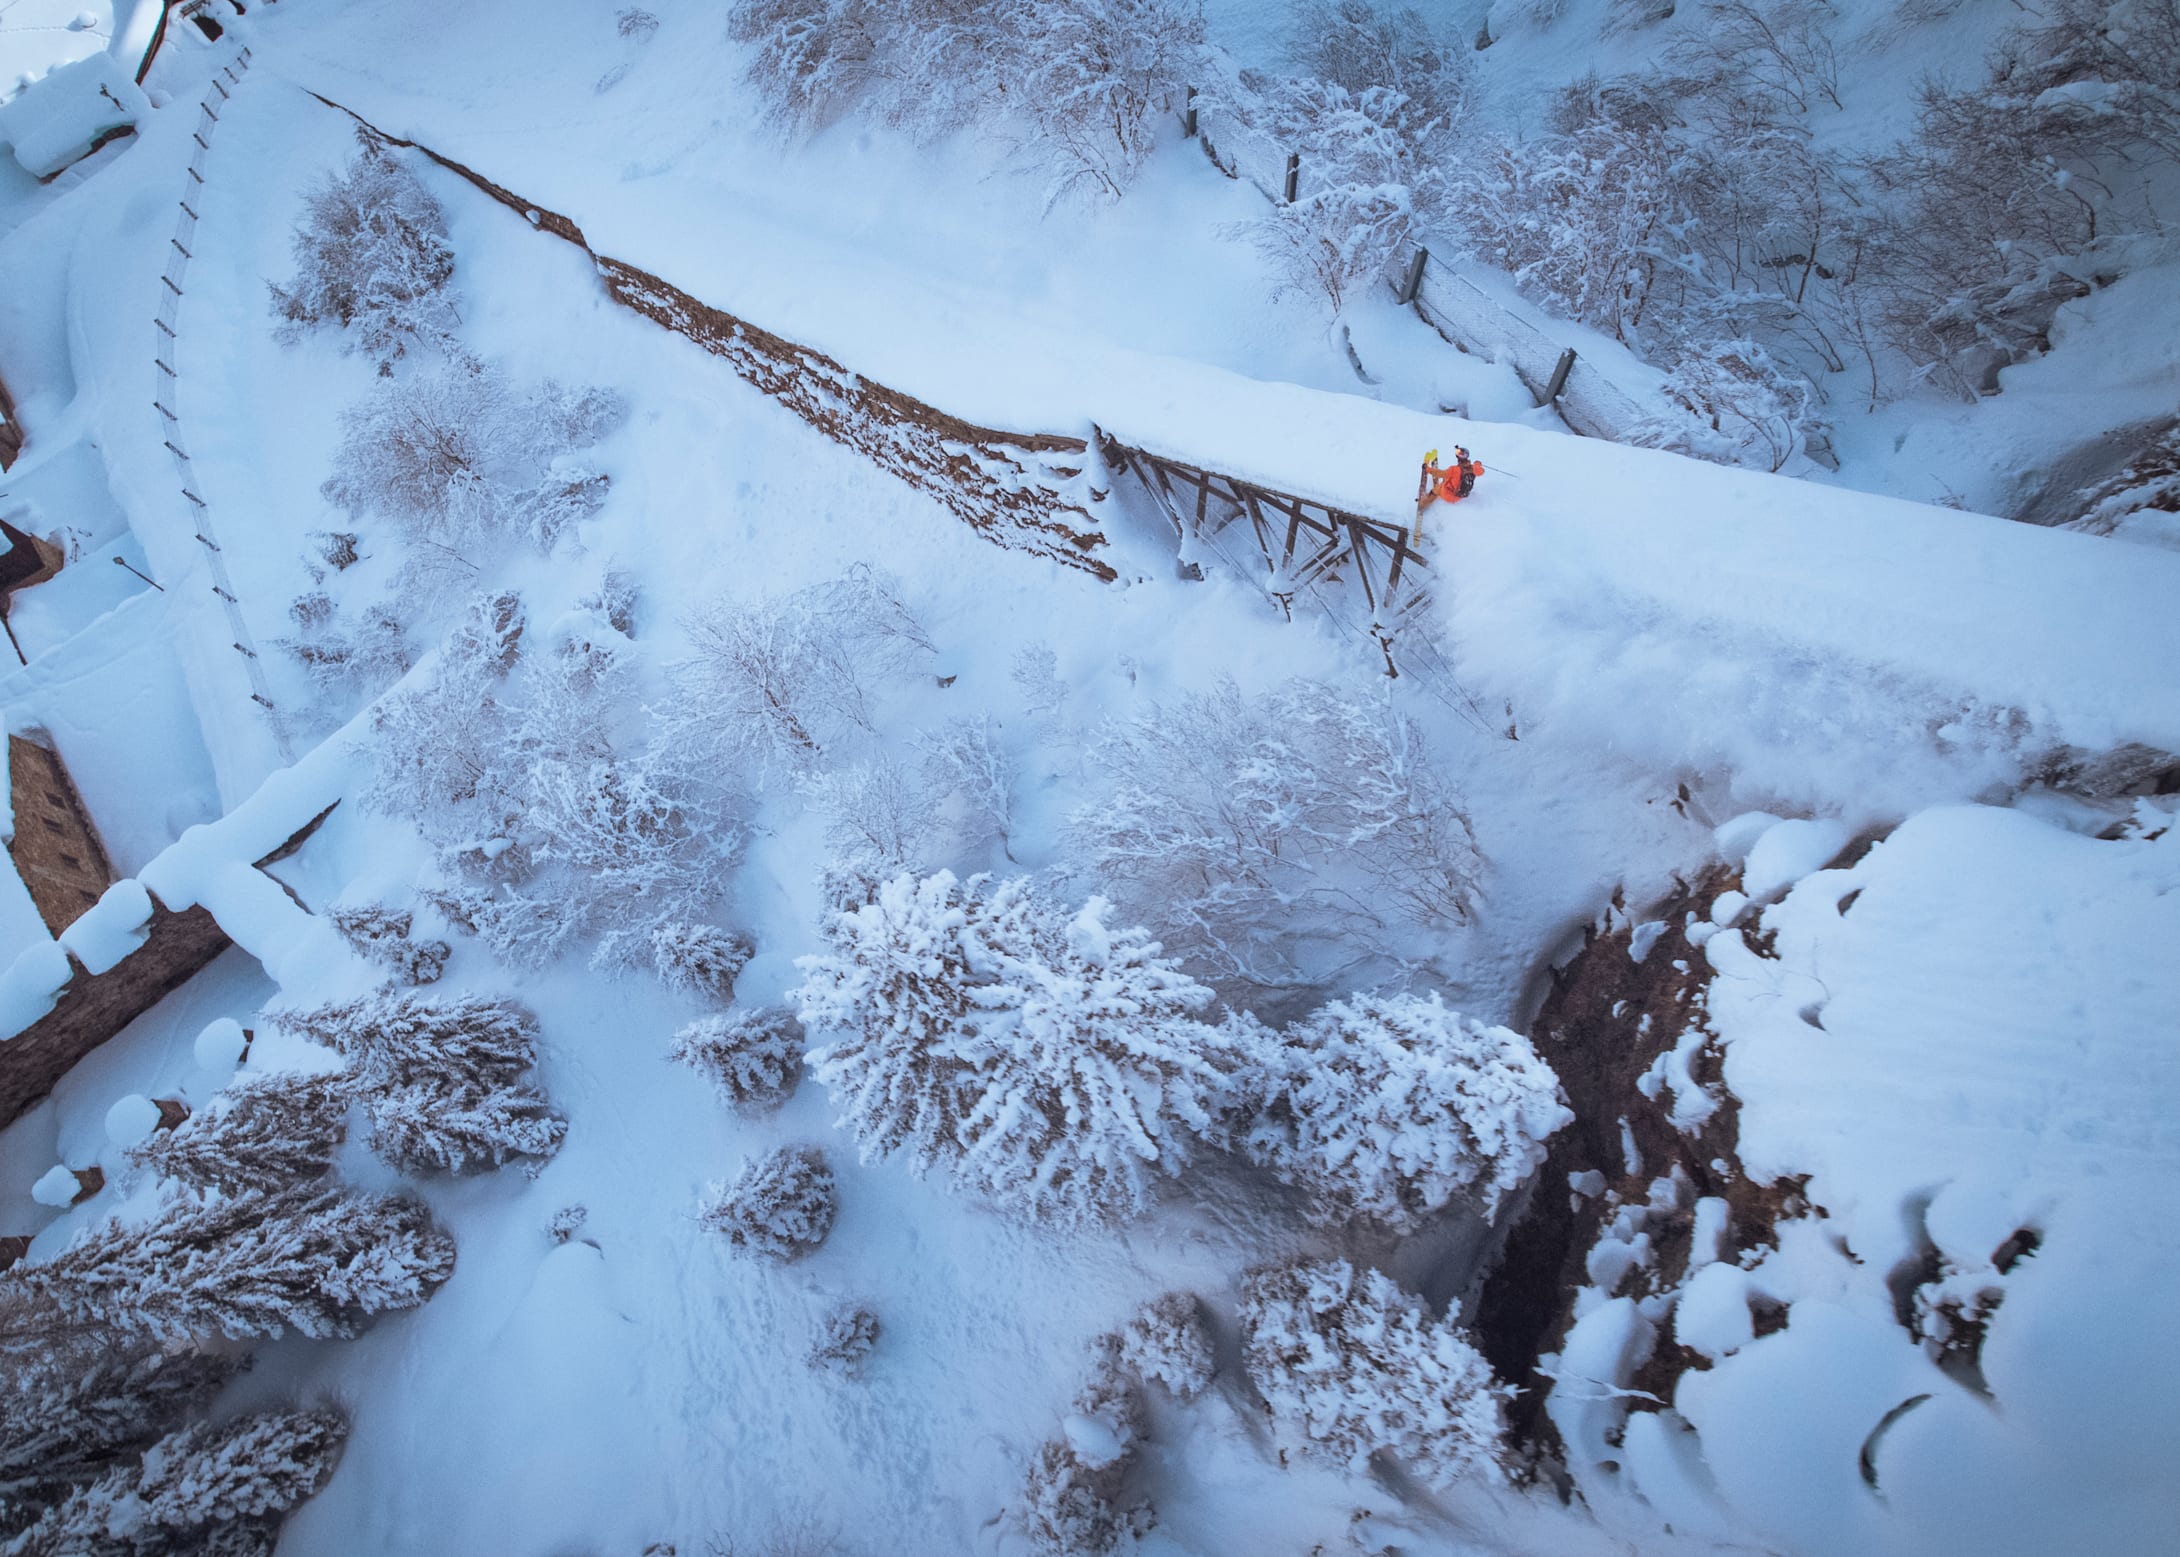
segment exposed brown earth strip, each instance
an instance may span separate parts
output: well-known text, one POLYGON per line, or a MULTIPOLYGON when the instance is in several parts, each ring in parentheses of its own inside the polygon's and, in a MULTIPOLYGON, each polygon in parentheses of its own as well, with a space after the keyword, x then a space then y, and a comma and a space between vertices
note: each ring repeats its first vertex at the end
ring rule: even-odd
MULTIPOLYGON (((1681 1208, 1653 1211, 1646 1221, 1655 1259, 1624 1278, 1623 1290, 1664 1291, 1684 1278, 1693 1235, 1693 1199, 1717 1196, 1729 1205, 1728 1246, 1742 1250, 1773 1243, 1778 1220, 1807 1211, 1798 1179, 1756 1185, 1738 1168, 1738 1102, 1723 1089, 1715 1045, 1704 1048, 1692 1070, 1719 1102, 1709 1120, 1690 1135, 1671 1119, 1669 1098, 1646 1096, 1637 1081, 1693 1026, 1703 1026, 1711 965, 1687 934, 1688 915, 1705 923, 1719 894, 1739 887, 1739 871, 1717 865, 1642 916, 1666 925, 1639 963, 1630 954, 1634 925, 1629 915, 1617 911, 1565 968, 1553 971, 1551 991, 1531 1028, 1538 1050, 1557 1071, 1576 1119, 1553 1139, 1527 1208, 1480 1292, 1473 1316, 1477 1342, 1500 1376, 1522 1388, 1507 1410, 1513 1441, 1551 1454, 1557 1442, 1542 1409, 1548 1382, 1537 1373, 1538 1358, 1559 1349, 1571 1325, 1576 1291, 1588 1284, 1587 1257, 1616 1210, 1650 1200, 1650 1185, 1680 1170, 1692 1192, 1681 1208), (1588 1172, 1600 1176, 1601 1192, 1577 1196, 1569 1182, 1588 1172), (1631 1168, 1622 1135, 1623 1120, 1638 1160, 1631 1168)), ((1703 1360, 1668 1343, 1634 1384, 1668 1402, 1679 1373, 1703 1360)))
POLYGON ((716 309, 640 267, 596 253, 578 225, 420 143, 388 134, 340 104, 313 92, 318 101, 347 114, 374 137, 418 152, 517 213, 535 227, 585 250, 614 300, 723 358, 738 375, 824 433, 932 496, 991 543, 1031 553, 1113 582, 1119 575, 1100 553, 1107 542, 1088 505, 1103 500, 1085 478, 1087 440, 1062 435, 1011 432, 974 425, 854 373, 833 359, 716 309))

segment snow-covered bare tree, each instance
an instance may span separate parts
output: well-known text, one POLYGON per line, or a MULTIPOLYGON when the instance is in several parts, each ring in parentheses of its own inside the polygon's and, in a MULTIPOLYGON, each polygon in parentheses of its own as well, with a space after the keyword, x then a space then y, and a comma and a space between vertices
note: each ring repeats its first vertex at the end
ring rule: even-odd
POLYGON ((1260 1095, 1241 1141, 1248 1155, 1312 1195, 1316 1214, 1330 1222, 1363 1217, 1397 1233, 1409 1233, 1453 1200, 1465 1200, 1490 1218, 1542 1162, 1548 1137, 1571 1120, 1555 1074, 1520 1034, 1468 1018, 1430 996, 1361 994, 1330 1004, 1286 1030, 1259 1076, 1260 1095))
POLYGON ((786 1007, 770 1007, 703 1018, 677 1032, 670 1056, 709 1077, 728 1102, 735 1108, 757 1110, 776 1107, 791 1096, 799 1082, 806 1045, 802 1023, 786 1007))
POLYGON ((343 438, 323 494, 353 516, 380 515, 419 547, 453 554, 474 568, 484 548, 504 537, 520 537, 548 555, 564 532, 603 504, 609 479, 578 458, 620 421, 625 408, 617 395, 601 389, 570 390, 550 381, 519 390, 498 367, 469 358, 450 358, 383 382, 342 417, 343 438))
POLYGON ((1372 87, 1356 93, 1322 80, 1264 83, 1260 130, 1299 156, 1305 173, 1296 201, 1275 203, 1264 216, 1238 230, 1273 263, 1279 292, 1301 291, 1321 297, 1335 315, 1355 287, 1387 275, 1394 257, 1408 247, 1416 225, 1441 209, 1443 182, 1435 160, 1446 126, 1429 120, 1422 108, 1391 88, 1372 87))
POLYGON ((741 845, 742 831, 726 812, 730 798, 701 760, 673 760, 642 744, 629 716, 632 645, 600 617, 580 614, 525 636, 518 599, 504 594, 478 597, 464 626, 449 637, 431 682, 384 700, 374 730, 377 769, 366 803, 409 816, 438 848, 440 865, 456 884, 425 894, 449 919, 517 966, 542 967, 581 935, 597 935, 595 966, 648 967, 671 979, 715 977, 727 950, 704 925, 741 845))
POLYGON ((1298 0, 1289 17, 1289 54, 1303 73, 1359 97, 1377 87, 1405 98, 1425 123, 1452 130, 1466 112, 1470 89, 1469 50, 1461 41, 1445 35, 1414 8, 1381 7, 1368 0, 1298 0))
POLYGON ((953 796, 963 814, 966 831, 978 846, 995 839, 1009 860, 1017 777, 1014 758, 1000 738, 998 722, 988 715, 950 719, 936 731, 925 733, 917 743, 924 756, 923 778, 934 794, 953 796))
POLYGON ((1828 0, 1706 0, 1700 23, 1676 34, 1669 54, 1675 67, 1699 79, 1731 79, 1736 90, 1752 93, 1799 114, 1827 104, 1838 110, 1840 65, 1832 30, 1838 13, 1828 0))
POLYGON ((297 272, 287 287, 269 284, 279 339, 291 343, 309 330, 328 323, 353 332, 343 347, 374 358, 383 374, 413 346, 435 347, 451 340, 458 298, 449 284, 456 264, 444 216, 436 200, 386 144, 359 131, 360 149, 344 170, 312 186, 291 242, 297 272))
POLYGON ((2058 307, 2172 248, 2169 184, 2180 150, 2180 4, 2173 0, 2054 0, 1997 40, 1983 81, 1955 88, 1934 80, 1923 85, 1916 136, 1874 167, 1877 183, 1889 196, 1873 268, 1888 337, 1924 370, 1963 394, 1995 392, 2000 367, 2046 350, 2058 307))
POLYGON ((114 1467, 51 1508, 7 1547, 10 1557, 242 1557, 271 1552, 280 1519, 323 1486, 338 1459, 349 1429, 346 1417, 334 1409, 260 1411, 217 1426, 192 1425, 153 1443, 139 1463, 114 1467))
POLYGON ((749 602, 719 601, 698 610, 686 624, 694 654, 675 669, 676 698, 664 714, 695 762, 715 761, 722 756, 753 768, 755 775, 804 773, 854 732, 873 729, 870 699, 879 678, 900 672, 934 649, 914 616, 899 598, 899 582, 861 563, 839 577, 790 593, 749 602))
POLYGON ((416 1200, 340 1193, 328 1187, 301 1186, 280 1191, 224 1197, 204 1202, 181 1196, 167 1198, 142 1222, 111 1221, 88 1230, 53 1258, 0 1273, 0 1339, 43 1320, 172 1342, 192 1342, 218 1334, 234 1339, 295 1333, 318 1338, 354 1335, 371 1315, 420 1306, 452 1272, 454 1244, 416 1200))
POLYGON ((1134 181, 1156 142, 1157 115, 1178 106, 1188 85, 1204 76, 1204 21, 1197 0, 1014 0, 1009 23, 1019 44, 1006 85, 1014 103, 1028 105, 1034 153, 1050 175, 1048 204, 1077 192, 1117 200, 1134 181))
POLYGON ((880 1321, 872 1311, 860 1304, 848 1303, 834 1307, 823 1319, 807 1360, 813 1369, 837 1378, 851 1380, 860 1377, 865 1362, 881 1335, 880 1321))
POLYGON ((915 772, 882 755, 875 759, 808 774, 797 781, 797 792, 825 821, 825 842, 835 864, 882 874, 919 867, 932 824, 931 813, 937 797, 915 772))
POLYGON ((280 1190, 319 1179, 331 1171, 336 1153, 346 1137, 348 1115, 356 1090, 347 1072, 288 1071, 240 1078, 175 1128, 150 1135, 127 1152, 131 1163, 192 1188, 234 1195, 280 1190))
POLYGON ((997 883, 981 875, 964 884, 945 871, 920 880, 904 873, 883 884, 875 901, 831 916, 826 928, 829 952, 800 961, 807 980, 797 992, 804 1024, 828 1040, 808 1058, 868 1157, 901 1156, 916 1175, 942 1168, 958 1186, 1034 1218, 1075 1224, 1131 1216, 1148 1207, 1156 1181, 1186 1167, 1198 1138, 1213 1128, 1243 1058, 1222 1032, 1194 1018, 1211 997, 1138 929, 1116 929, 1101 898, 1073 912, 1038 893, 1024 877, 997 883))
POLYGON ((438 981, 451 950, 446 942, 433 939, 412 939, 413 912, 381 904, 331 907, 327 915, 336 930, 357 953, 385 968, 401 980, 414 986, 438 981))
POLYGON ((1494 1380, 1488 1364, 1449 1321, 1433 1319, 1421 1301, 1403 1292, 1385 1275, 1338 1260, 1305 1260, 1256 1270, 1244 1282, 1240 1313, 1245 1365, 1271 1410, 1275 1426, 1293 1446, 1359 1473, 1382 1454, 1428 1485, 1444 1486, 1467 1476, 1498 1475, 1503 1400, 1510 1392, 1494 1380))
POLYGON ((811 1145, 778 1148, 747 1166, 735 1180, 713 1185, 701 1218, 706 1229, 722 1234, 737 1253, 778 1264, 800 1258, 823 1243, 837 1215, 837 1184, 821 1150, 811 1145))
POLYGON ((1174 1290, 1143 1304, 1118 1333, 1117 1362, 1146 1383, 1161 1383, 1181 1400, 1193 1399, 1209 1386, 1216 1370, 1212 1342, 1198 1298, 1192 1293, 1174 1290))
POLYGON ((1202 961, 1214 981, 1231 988, 1278 988, 1301 978, 1304 948, 1350 960, 1396 923, 1446 928, 1467 918, 1481 867, 1464 812, 1416 727, 1385 698, 1354 699, 1323 683, 1296 680, 1252 700, 1227 679, 1208 692, 1108 725, 1090 753, 1103 790, 1070 818, 1069 834, 1082 868, 1131 914, 1144 917, 1170 953, 1202 961))

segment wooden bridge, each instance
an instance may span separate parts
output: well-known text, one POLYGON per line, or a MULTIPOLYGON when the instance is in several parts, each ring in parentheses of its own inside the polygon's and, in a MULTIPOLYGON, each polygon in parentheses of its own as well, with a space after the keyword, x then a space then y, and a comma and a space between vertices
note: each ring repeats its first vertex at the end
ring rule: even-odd
POLYGON ((1183 541, 1207 542, 1230 557, 1217 538, 1244 518, 1268 573, 1262 584, 1290 618, 1297 593, 1351 586, 1369 612, 1369 630, 1385 655, 1389 675, 1399 675, 1391 646, 1407 619, 1428 606, 1432 598, 1429 564, 1410 528, 1280 491, 1127 444, 1097 428, 1099 452, 1114 475, 1131 474, 1158 505, 1183 541))

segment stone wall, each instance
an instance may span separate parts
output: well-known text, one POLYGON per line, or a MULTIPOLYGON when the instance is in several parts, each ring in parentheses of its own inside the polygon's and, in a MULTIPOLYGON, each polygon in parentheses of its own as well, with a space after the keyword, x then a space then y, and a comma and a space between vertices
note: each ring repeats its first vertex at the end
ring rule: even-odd
POLYGON ((10 798, 16 831, 8 846, 16 870, 50 932, 56 936, 96 901, 113 880, 108 857, 63 764, 52 749, 16 733, 7 735, 10 798))

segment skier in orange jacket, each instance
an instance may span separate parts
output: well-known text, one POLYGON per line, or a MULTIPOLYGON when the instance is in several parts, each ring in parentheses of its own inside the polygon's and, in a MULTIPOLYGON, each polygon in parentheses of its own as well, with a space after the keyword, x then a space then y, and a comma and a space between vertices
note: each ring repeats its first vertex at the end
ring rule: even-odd
POLYGON ((1436 449, 1426 455, 1418 499, 1418 513, 1432 501, 1441 500, 1451 504, 1469 496, 1484 469, 1464 447, 1456 446, 1456 459, 1452 466, 1440 469, 1436 449))

